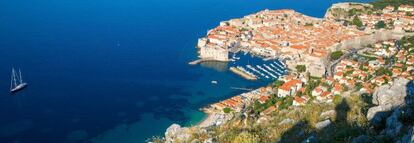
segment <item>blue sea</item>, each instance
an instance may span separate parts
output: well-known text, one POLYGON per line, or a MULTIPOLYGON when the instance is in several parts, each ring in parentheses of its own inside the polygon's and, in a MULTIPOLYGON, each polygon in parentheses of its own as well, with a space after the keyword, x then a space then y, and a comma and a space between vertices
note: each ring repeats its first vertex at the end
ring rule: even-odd
POLYGON ((197 58, 195 46, 198 38, 204 36, 208 30, 218 25, 220 21, 241 17, 265 9, 293 9, 311 16, 322 17, 331 4, 343 0, 262 0, 258 1, 248 0, 129 0, 1 0, 0 5, 0 143, 66 143, 83 142, 106 143, 138 143, 156 135, 163 135, 167 127, 173 123, 178 123, 183 126, 195 125, 206 116, 197 109, 209 104, 244 92, 229 87, 259 88, 271 81, 248 81, 228 71, 229 63, 208 63, 192 66, 186 63, 197 58), (23 80, 30 84, 26 89, 14 95, 9 95, 11 67, 22 70, 23 80), (218 85, 211 84, 211 80, 218 80, 218 85))

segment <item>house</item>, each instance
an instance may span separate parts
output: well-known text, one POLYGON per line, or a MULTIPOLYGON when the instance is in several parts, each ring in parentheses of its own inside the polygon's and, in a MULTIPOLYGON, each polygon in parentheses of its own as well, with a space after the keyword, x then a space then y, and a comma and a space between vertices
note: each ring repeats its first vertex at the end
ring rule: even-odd
POLYGON ((333 90, 333 94, 336 95, 340 95, 342 91, 342 86, 339 84, 335 84, 333 90))
POLYGON ((414 6, 406 5, 400 5, 398 9, 398 11, 409 12, 414 12, 414 6))
POLYGON ((334 81, 334 78, 332 76, 328 76, 330 77, 327 77, 326 83, 330 85, 332 85, 334 81))
POLYGON ((387 6, 383 9, 383 13, 390 13, 394 11, 394 6, 387 6))
POLYGON ((293 104, 291 105, 296 106, 301 106, 306 104, 307 100, 301 97, 297 96, 295 96, 293 102, 293 104))
POLYGON ((302 89, 302 82, 300 80, 296 79, 293 79, 289 81, 284 83, 283 85, 279 87, 278 92, 278 97, 282 97, 291 96, 295 94, 301 87, 302 89))
POLYGON ((408 59, 406 63, 408 65, 413 65, 414 63, 414 57, 413 57, 409 59, 408 59))
POLYGON ((333 79, 334 77, 334 80, 338 80, 337 81, 341 80, 343 76, 343 72, 338 72, 334 75, 333 79))
POLYGON ((269 98, 269 96, 262 96, 257 100, 262 104, 266 103, 266 102, 269 98))
POLYGON ((382 77, 377 77, 371 81, 373 83, 379 86, 385 83, 385 79, 381 76, 382 77))
POLYGON ((319 97, 318 95, 316 99, 319 101, 323 101, 329 99, 327 100, 332 99, 333 96, 331 92, 327 91, 323 92, 319 97))
POLYGON ((265 110, 262 112, 261 111, 261 115, 267 115, 275 111, 276 111, 277 107, 276 109, 276 106, 271 106, 265 110))
POLYGON ((220 103, 214 103, 216 104, 212 104, 211 106, 216 109, 219 110, 221 110, 225 108, 226 106, 224 104, 220 103))
POLYGON ((312 92, 312 96, 317 96, 321 95, 323 91, 321 87, 319 86, 315 88, 312 92))

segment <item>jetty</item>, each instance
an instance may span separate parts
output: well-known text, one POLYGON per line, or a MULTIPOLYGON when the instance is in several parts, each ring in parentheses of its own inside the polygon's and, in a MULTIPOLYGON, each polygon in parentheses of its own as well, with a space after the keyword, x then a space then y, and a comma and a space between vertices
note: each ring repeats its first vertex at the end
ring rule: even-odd
POLYGON ((255 90, 250 88, 236 87, 230 87, 230 89, 241 90, 250 91, 255 90))
POLYGON ((200 63, 206 61, 202 59, 198 59, 190 62, 188 63, 191 65, 196 65, 200 63))
POLYGON ((247 72, 235 67, 230 67, 230 71, 231 71, 236 74, 241 76, 246 79, 251 80, 257 80, 257 77, 251 74, 247 73, 247 72))

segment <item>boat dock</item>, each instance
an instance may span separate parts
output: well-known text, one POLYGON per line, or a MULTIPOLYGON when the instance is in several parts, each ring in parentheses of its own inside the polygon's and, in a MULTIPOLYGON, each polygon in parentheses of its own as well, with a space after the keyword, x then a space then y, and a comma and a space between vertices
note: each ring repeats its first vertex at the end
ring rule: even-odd
POLYGON ((252 74, 247 72, 248 71, 244 71, 239 68, 234 67, 230 67, 230 71, 231 71, 236 74, 241 76, 246 79, 251 80, 257 80, 257 77, 252 74))
POLYGON ((287 74, 287 70, 285 66, 279 61, 269 61, 271 62, 267 62, 255 65, 249 65, 251 64, 234 66, 230 68, 231 71, 247 79, 252 80, 262 80, 273 80, 277 79, 286 74, 287 74))

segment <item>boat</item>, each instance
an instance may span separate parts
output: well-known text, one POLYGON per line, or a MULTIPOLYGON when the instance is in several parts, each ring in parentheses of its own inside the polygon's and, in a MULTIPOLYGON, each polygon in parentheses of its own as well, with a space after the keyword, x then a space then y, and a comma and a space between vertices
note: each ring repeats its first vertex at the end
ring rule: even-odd
POLYGON ((15 93, 25 88, 28 84, 24 82, 23 81, 20 69, 19 69, 18 73, 16 72, 14 68, 12 68, 11 80, 10 91, 11 93, 15 93))
POLYGON ((240 57, 236 57, 236 54, 233 54, 232 59, 236 61, 236 60, 240 60, 240 57))
POLYGON ((251 65, 247 65, 247 69, 248 68, 257 73, 263 77, 265 77, 265 75, 256 69, 252 66, 251 65))
POLYGON ((218 82, 214 80, 212 80, 211 83, 214 84, 218 84, 218 82))

